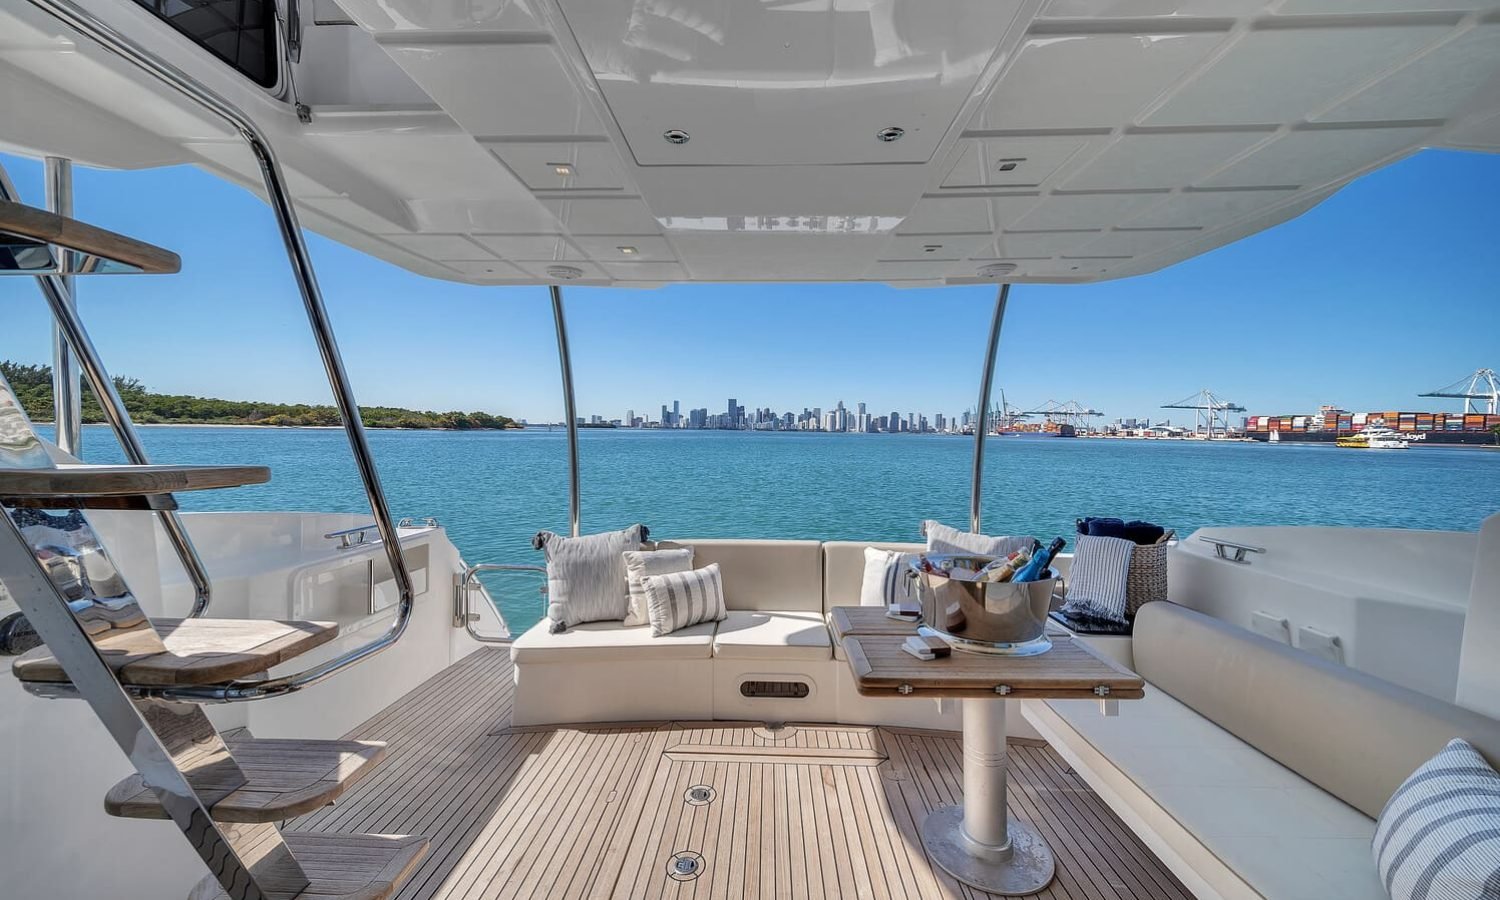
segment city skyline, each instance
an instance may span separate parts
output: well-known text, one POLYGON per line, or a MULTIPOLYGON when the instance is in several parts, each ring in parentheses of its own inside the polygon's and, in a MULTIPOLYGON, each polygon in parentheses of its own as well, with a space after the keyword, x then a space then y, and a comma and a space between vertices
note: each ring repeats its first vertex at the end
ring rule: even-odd
POLYGON ((710 407, 690 408, 685 416, 682 412, 680 399, 661 404, 658 418, 636 414, 635 407, 628 408, 622 418, 609 418, 599 414, 578 417, 579 425, 697 430, 786 430, 869 433, 876 432, 899 433, 953 432, 969 426, 974 413, 965 410, 957 419, 939 411, 931 415, 910 411, 904 414, 897 410, 886 413, 872 413, 867 402, 859 401, 852 409, 839 400, 825 412, 822 406, 804 406, 800 412, 789 409, 780 413, 770 406, 746 408, 736 397, 729 397, 722 412, 712 412, 710 407))

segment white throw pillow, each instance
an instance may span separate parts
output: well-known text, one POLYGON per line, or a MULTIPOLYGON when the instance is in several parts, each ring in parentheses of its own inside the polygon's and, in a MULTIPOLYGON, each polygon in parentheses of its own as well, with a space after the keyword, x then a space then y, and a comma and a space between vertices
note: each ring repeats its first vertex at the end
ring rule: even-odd
POLYGON ((645 576, 659 575, 690 571, 693 567, 693 550, 688 548, 652 551, 627 551, 623 553, 627 576, 628 590, 628 611, 623 624, 629 627, 649 624, 648 600, 642 580, 645 576))
POLYGON ((1011 553, 1032 547, 1033 538, 1025 536, 991 536, 969 532, 962 532, 934 520, 925 520, 922 524, 922 533, 926 535, 928 551, 934 553, 965 553, 993 557, 1007 556, 1011 553))
POLYGON ((570 626, 594 621, 623 620, 628 610, 628 589, 623 552, 639 549, 647 533, 645 526, 637 524, 622 530, 572 538, 545 531, 533 537, 533 546, 543 551, 547 561, 548 585, 548 617, 552 620, 551 631, 556 634, 570 626))
POLYGON ((723 620, 727 617, 719 566, 716 562, 700 569, 676 573, 643 577, 642 582, 648 601, 648 614, 653 637, 662 636, 698 623, 723 620))
POLYGON ((1415 771, 1391 797, 1378 817, 1372 847, 1380 877, 1392 900, 1475 900, 1500 896, 1500 776, 1468 742, 1454 738, 1442 751, 1415 771))
POLYGON ((917 558, 919 554, 865 547, 865 562, 860 597, 861 606, 887 607, 894 603, 914 602, 916 598, 912 580, 908 575, 910 562, 917 558))

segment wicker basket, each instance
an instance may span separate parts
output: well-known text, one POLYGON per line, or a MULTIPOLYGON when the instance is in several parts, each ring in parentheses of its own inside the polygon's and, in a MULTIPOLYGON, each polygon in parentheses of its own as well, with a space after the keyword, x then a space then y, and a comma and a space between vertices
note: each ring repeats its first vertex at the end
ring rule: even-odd
POLYGON ((1139 545, 1134 548, 1127 577, 1127 617, 1133 619, 1140 607, 1146 603, 1167 599, 1167 552, 1169 544, 1163 542, 1158 544, 1139 545))

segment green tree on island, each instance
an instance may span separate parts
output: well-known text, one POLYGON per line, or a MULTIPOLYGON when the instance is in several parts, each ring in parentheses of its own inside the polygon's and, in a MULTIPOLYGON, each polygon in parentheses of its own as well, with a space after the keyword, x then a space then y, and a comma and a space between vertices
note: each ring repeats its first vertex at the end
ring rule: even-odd
MULTIPOLYGON (((137 379, 115 376, 114 384, 131 416, 138 424, 233 424, 275 426, 338 426, 342 422, 334 406, 238 401, 152 393, 137 379)), ((513 419, 480 411, 470 412, 453 411, 445 412, 421 411, 389 407, 361 407, 361 417, 367 428, 475 430, 494 430, 521 427, 513 419)), ((51 366, 0 361, 0 372, 11 385, 28 416, 34 421, 51 422, 53 410, 51 366)), ((91 389, 85 384, 82 395, 83 419, 86 424, 103 422, 102 410, 91 389)))

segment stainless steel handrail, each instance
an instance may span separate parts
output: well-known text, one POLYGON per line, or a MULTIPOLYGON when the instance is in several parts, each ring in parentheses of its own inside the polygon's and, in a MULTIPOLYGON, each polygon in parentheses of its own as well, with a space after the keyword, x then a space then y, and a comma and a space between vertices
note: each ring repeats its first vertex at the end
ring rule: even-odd
MULTIPOLYGON (((502 638, 479 634, 472 625, 480 616, 470 612, 469 597, 474 588, 483 586, 477 581, 477 574, 484 571, 520 571, 540 573, 545 576, 546 568, 541 566, 500 564, 478 564, 469 567, 455 583, 454 610, 454 627, 463 627, 473 639, 488 643, 511 643, 514 639, 498 603, 494 605, 496 614, 506 631, 506 636, 502 638)), ((547 592, 544 584, 541 591, 547 592)))
POLYGON ((985 443, 989 429, 989 406, 1000 337, 1008 300, 1010 284, 1005 282, 999 288, 987 344, 980 388, 978 420, 975 426, 975 442, 971 483, 970 532, 981 533, 981 496, 985 443))
POLYGON ((1256 553, 1263 554, 1267 552, 1265 548, 1248 545, 1215 537, 1200 535, 1199 539, 1214 546, 1218 558, 1237 563, 1248 563, 1246 553, 1256 553), (1228 554, 1232 549, 1233 555, 1228 554))
MULTIPOLYGON (((52 330, 53 346, 54 441, 60 449, 72 456, 81 458, 82 422, 81 389, 73 353, 62 329, 55 324, 52 330)), ((46 205, 50 211, 68 218, 73 218, 73 185, 71 160, 48 155, 44 161, 46 205)), ((69 304, 76 308, 76 285, 73 275, 62 275, 59 283, 69 304)), ((65 270, 72 269, 71 251, 57 247, 57 255, 65 270)))
POLYGON ((237 130, 250 148, 258 164, 304 304, 309 324, 315 338, 372 512, 381 535, 399 595, 397 615, 385 633, 369 643, 308 670, 261 682, 205 688, 194 691, 174 689, 171 695, 193 700, 237 701, 259 699, 297 691, 384 650, 401 637, 409 623, 414 602, 413 587, 363 427, 360 413, 331 327, 316 276, 277 157, 255 123, 239 109, 169 63, 165 62, 70 0, 28 0, 31 4, 220 118, 237 130))
POLYGON ((563 306, 561 290, 558 285, 550 285, 549 290, 554 317, 566 417, 569 460, 569 519, 571 536, 576 537, 580 536, 580 484, 577 416, 568 338, 563 306))
MULTIPOLYGON (((128 461, 133 465, 149 465, 150 461, 129 414, 98 352, 86 330, 61 277, 54 275, 37 275, 36 280, 50 308, 56 325, 70 346, 100 405, 102 414, 111 426, 128 461)), ((181 520, 174 510, 158 510, 157 515, 169 542, 189 578, 195 595, 187 617, 196 618, 206 614, 211 598, 211 580, 181 520)), ((19 195, 4 169, 0 166, 0 199, 19 201, 19 195)))

